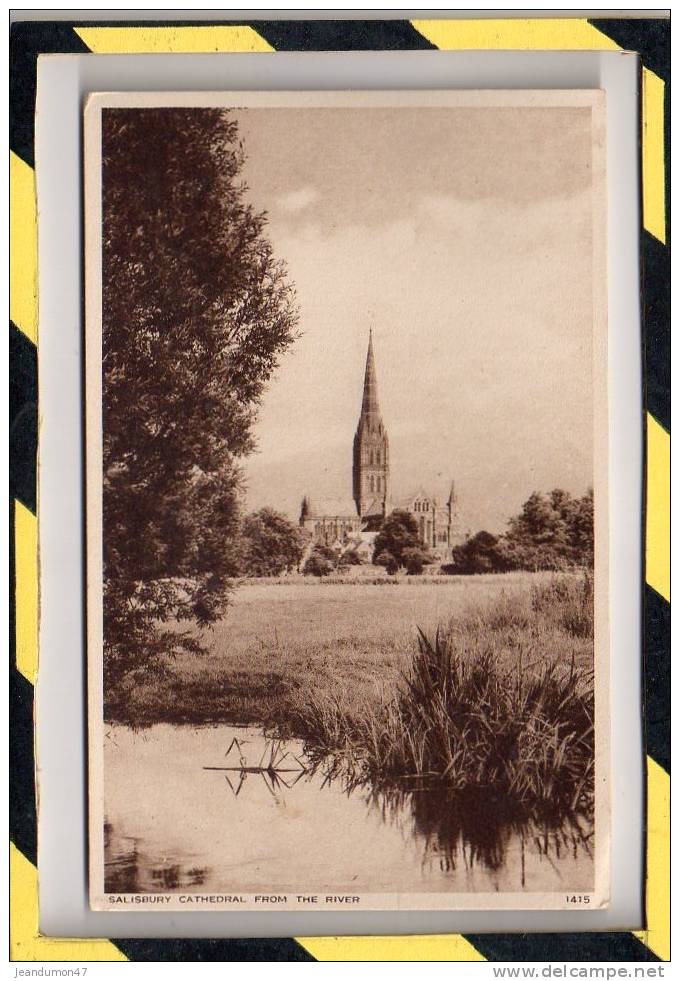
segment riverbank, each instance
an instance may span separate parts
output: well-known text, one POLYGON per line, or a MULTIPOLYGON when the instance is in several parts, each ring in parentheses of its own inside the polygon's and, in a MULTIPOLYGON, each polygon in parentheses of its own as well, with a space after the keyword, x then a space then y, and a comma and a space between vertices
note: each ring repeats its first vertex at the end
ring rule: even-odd
POLYGON ((510 603, 528 611, 533 587, 552 581, 547 574, 520 574, 441 578, 432 583, 422 581, 417 589, 408 582, 396 582, 389 588, 368 583, 286 582, 253 581, 241 585, 235 592, 233 604, 226 618, 201 635, 208 649, 206 654, 188 654, 171 661, 165 676, 130 686, 117 701, 118 709, 108 720, 140 726, 161 722, 180 724, 253 724, 291 728, 305 693, 340 696, 356 703, 381 702, 397 684, 417 644, 418 627, 430 636, 475 611, 495 625, 487 639, 497 657, 512 663, 521 648, 526 663, 555 657, 570 660, 573 653, 583 670, 592 665, 592 640, 575 638, 550 624, 538 635, 502 619, 510 603))

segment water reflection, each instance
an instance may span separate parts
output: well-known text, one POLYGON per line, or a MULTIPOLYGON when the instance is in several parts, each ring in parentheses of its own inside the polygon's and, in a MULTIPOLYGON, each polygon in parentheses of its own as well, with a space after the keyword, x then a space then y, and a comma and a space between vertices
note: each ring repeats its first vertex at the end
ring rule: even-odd
POLYGON ((567 853, 576 861, 582 855, 592 860, 593 819, 592 810, 584 809, 560 813, 553 807, 538 808, 496 797, 491 791, 480 787, 458 790, 416 778, 375 784, 353 765, 345 762, 342 757, 322 758, 307 767, 307 774, 322 773, 322 788, 338 784, 347 796, 359 795, 369 809, 379 813, 383 824, 398 828, 403 837, 419 843, 422 850, 422 869, 427 870, 434 862, 443 874, 455 873, 461 864, 467 872, 479 865, 492 872, 500 870, 506 864, 509 850, 520 851, 520 888, 526 888, 526 846, 552 864, 557 874, 560 861, 567 853))
POLYGON ((263 751, 257 763, 249 763, 245 754, 247 741, 233 737, 225 755, 225 765, 203 767, 208 771, 213 771, 222 773, 229 788, 235 797, 239 795, 248 775, 257 774, 262 780, 270 794, 277 800, 277 792, 284 789, 291 790, 297 782, 310 772, 310 768, 306 763, 293 753, 289 742, 276 738, 265 738, 263 751), (231 761, 226 765, 228 758, 236 755, 239 762, 231 761))
POLYGON ((105 822, 104 829, 105 871, 105 892, 110 893, 137 893, 178 891, 187 892, 202 886, 205 882, 207 869, 194 867, 185 868, 178 862, 159 863, 145 853, 142 843, 138 839, 118 834, 111 822, 105 822))
POLYGON ((116 739, 107 742, 105 856, 107 892, 321 891, 392 892, 591 891, 593 883, 593 815, 569 813, 560 820, 520 807, 511 808, 481 792, 463 793, 413 782, 376 787, 341 765, 306 758, 299 743, 266 740, 259 731, 227 727, 195 729, 158 726, 139 734, 116 726, 116 739))
POLYGON ((430 867, 434 862, 444 874, 454 873, 461 865, 467 872, 479 865, 492 872, 498 871, 506 864, 509 850, 520 849, 520 888, 526 888, 526 857, 527 845, 546 860, 555 862, 555 871, 566 850, 576 861, 581 853, 591 859, 592 822, 585 815, 567 814, 561 821, 541 815, 527 808, 511 807, 489 794, 476 790, 461 792, 441 788, 420 786, 414 788, 396 787, 372 789, 365 796, 366 803, 379 811, 384 822, 405 828, 412 838, 421 842, 423 867, 430 867))

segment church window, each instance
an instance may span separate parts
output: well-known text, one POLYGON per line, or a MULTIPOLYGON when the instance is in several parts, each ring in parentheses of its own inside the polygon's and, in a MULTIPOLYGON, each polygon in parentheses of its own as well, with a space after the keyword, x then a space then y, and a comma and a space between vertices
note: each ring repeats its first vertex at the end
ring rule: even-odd
POLYGON ((372 475, 370 478, 370 489, 372 492, 375 490, 374 483, 374 479, 372 475))
POLYGON ((379 465, 381 464, 381 454, 379 448, 376 452, 376 464, 379 465))

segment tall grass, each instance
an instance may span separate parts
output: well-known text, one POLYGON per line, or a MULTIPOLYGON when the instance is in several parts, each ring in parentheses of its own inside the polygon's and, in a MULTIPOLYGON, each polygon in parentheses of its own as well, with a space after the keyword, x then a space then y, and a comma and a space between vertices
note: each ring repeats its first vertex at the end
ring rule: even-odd
POLYGON ((547 583, 532 588, 531 597, 532 610, 535 615, 561 628, 569 634, 576 637, 592 638, 594 619, 594 593, 592 572, 586 571, 579 577, 570 577, 556 578, 547 583))
POLYGON ((482 790, 498 799, 545 810, 588 810, 592 802, 594 767, 594 688, 589 656, 584 658, 584 644, 592 650, 592 579, 554 580, 533 589, 529 597, 508 597, 491 607, 472 610, 430 637, 421 631, 407 667, 389 698, 354 700, 351 693, 313 692, 302 697, 296 709, 295 729, 304 737, 306 753, 314 760, 332 760, 332 766, 374 786, 412 780, 457 791, 482 790))

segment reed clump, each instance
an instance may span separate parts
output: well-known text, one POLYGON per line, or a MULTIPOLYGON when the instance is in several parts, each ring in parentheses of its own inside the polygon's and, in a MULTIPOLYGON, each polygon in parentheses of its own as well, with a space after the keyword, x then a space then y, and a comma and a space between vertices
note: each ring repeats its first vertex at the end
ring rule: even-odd
POLYGON ((594 768, 594 692, 592 662, 592 579, 585 577, 566 584, 560 579, 535 588, 528 597, 510 597, 486 609, 475 609, 430 637, 420 631, 408 666, 388 697, 353 700, 351 693, 319 692, 305 695, 296 708, 295 728, 304 737, 305 751, 312 759, 328 761, 374 786, 409 780, 459 791, 481 789, 497 798, 551 810, 588 810, 592 803, 594 768))

